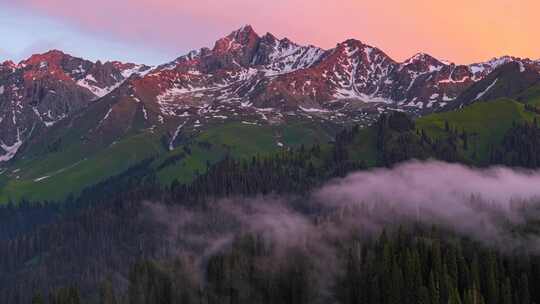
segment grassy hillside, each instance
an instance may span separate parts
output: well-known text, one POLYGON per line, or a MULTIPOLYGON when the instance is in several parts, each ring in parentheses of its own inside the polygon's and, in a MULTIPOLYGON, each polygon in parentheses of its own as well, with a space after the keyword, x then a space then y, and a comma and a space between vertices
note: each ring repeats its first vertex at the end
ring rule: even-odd
POLYGON ((19 160, 9 166, 0 177, 0 203, 6 202, 10 199, 17 201, 23 198, 31 200, 60 200, 72 193, 76 195, 83 189, 120 173, 148 158, 155 158, 151 166, 156 171, 158 179, 163 185, 168 185, 177 178, 180 182, 190 182, 197 173, 205 172, 208 163, 215 163, 227 155, 237 158, 248 158, 254 155, 263 155, 276 152, 283 148, 291 148, 318 143, 325 143, 332 139, 334 128, 303 121, 282 125, 252 125, 239 122, 233 122, 209 127, 177 147, 173 151, 169 151, 162 142, 163 131, 147 129, 110 144, 96 151, 86 150, 86 145, 74 143, 58 151, 19 160))
POLYGON ((309 146, 317 143, 324 144, 333 139, 335 128, 323 126, 315 123, 298 121, 283 125, 250 125, 239 122, 232 122, 217 126, 204 131, 188 144, 183 145, 170 152, 159 157, 154 163, 161 184, 167 185, 176 179, 183 183, 191 181, 197 172, 202 173, 206 168, 208 163, 214 163, 220 160, 226 155, 236 158, 249 158, 256 155, 266 155, 275 153, 284 148, 297 148, 302 145, 309 146))
MULTIPOLYGON (((176 180, 182 183, 188 183, 198 174, 204 172, 209 164, 216 163, 228 155, 234 158, 250 158, 256 155, 265 156, 285 149, 320 144, 324 154, 331 153, 330 142, 339 128, 317 122, 297 120, 281 125, 254 125, 238 121, 212 125, 192 133, 182 134, 183 138, 175 149, 170 152, 163 138, 167 138, 167 131, 154 128, 133 132, 121 140, 99 144, 107 146, 77 144, 81 141, 77 130, 66 129, 63 134, 69 139, 62 142, 63 148, 47 153, 36 153, 26 158, 21 158, 4 170, 0 176, 0 203, 24 198, 32 200, 60 200, 72 193, 76 195, 85 188, 121 173, 144 160, 151 158, 150 171, 155 172, 159 182, 165 186, 176 180)), ((416 120, 416 130, 423 130, 433 140, 443 140, 455 134, 467 133, 469 145, 467 150, 459 148, 458 153, 474 164, 485 165, 489 159, 490 148, 501 143, 503 138, 514 123, 530 122, 540 115, 525 109, 525 102, 532 104, 540 103, 540 88, 533 88, 522 93, 521 102, 510 99, 500 99, 488 102, 478 102, 455 111, 431 114, 416 120), (450 129, 458 132, 447 132, 446 127, 447 122, 450 129)), ((377 128, 369 127, 359 131, 347 146, 347 157, 353 161, 361 161, 369 167, 378 166, 380 157, 377 147, 377 128)))
POLYGON ((517 100, 521 101, 521 102, 537 106, 540 106, 540 85, 536 85, 529 88, 517 96, 517 100))
POLYGON ((377 160, 376 135, 376 130, 373 128, 365 128, 360 130, 358 136, 355 137, 352 142, 348 147, 348 154, 350 159, 354 161, 364 161, 368 167, 373 167, 377 165, 377 160))
POLYGON ((495 145, 500 143, 506 133, 511 127, 513 123, 526 122, 531 122, 539 115, 525 110, 524 104, 518 102, 510 99, 498 99, 498 100, 487 102, 478 102, 471 105, 455 111, 434 114, 419 118, 416 122, 417 129, 423 129, 430 137, 437 138, 443 138, 448 135, 444 128, 447 121, 451 129, 457 129, 459 132, 466 131, 470 137, 470 143, 471 149, 465 152, 466 156, 471 158, 475 152, 479 162, 485 162, 488 157, 489 149, 490 145, 495 145))
POLYGON ((0 202, 4 202, 9 199, 18 200, 22 198, 33 200, 39 199, 58 200, 65 198, 70 193, 76 194, 89 185, 94 184, 111 176, 118 174, 145 159, 160 154, 164 151, 156 137, 147 133, 143 133, 112 144, 105 149, 81 159, 70 157, 70 151, 52 154, 47 157, 26 162, 21 162, 13 164, 6 173, 2 175, 2 185, 0 191, 0 202))

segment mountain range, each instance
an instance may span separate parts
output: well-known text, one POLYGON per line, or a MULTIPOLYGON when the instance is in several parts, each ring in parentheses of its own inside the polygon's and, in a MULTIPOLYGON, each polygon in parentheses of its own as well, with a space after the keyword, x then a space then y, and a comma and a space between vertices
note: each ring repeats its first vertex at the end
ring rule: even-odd
POLYGON ((536 213, 537 171, 540 167, 540 61, 505 56, 482 63, 456 65, 422 53, 399 63, 377 48, 349 39, 328 50, 257 33, 248 25, 218 40, 212 48, 202 48, 155 67, 134 63, 89 61, 55 50, 33 56, 19 63, 5 62, 0 65, 0 298, 7 303, 394 303, 539 303, 540 293, 528 288, 540 282, 540 260, 535 246, 539 229, 536 213))
MULTIPOLYGON (((172 151, 188 138, 213 127, 236 123, 246 126, 278 128, 299 122, 324 127, 356 124, 367 127, 386 111, 403 111, 417 117, 436 112, 458 109, 477 101, 507 97, 518 98, 529 88, 540 83, 540 61, 506 56, 468 65, 458 65, 421 53, 403 62, 397 62, 377 48, 352 39, 337 44, 335 48, 326 50, 312 45, 299 45, 286 38, 280 39, 269 33, 260 36, 249 26, 245 26, 216 41, 213 47, 194 51, 158 66, 117 62, 94 62, 74 57, 57 50, 33 56, 17 64, 9 61, 0 64, 0 162, 4 162, 3 178, 12 181, 26 178, 33 183, 39 182, 79 164, 97 153, 140 134, 152 134, 166 150, 172 151), (36 170, 36 163, 54 164, 36 170)), ((280 139, 286 135, 282 129, 273 144, 281 147, 287 144, 280 139)))

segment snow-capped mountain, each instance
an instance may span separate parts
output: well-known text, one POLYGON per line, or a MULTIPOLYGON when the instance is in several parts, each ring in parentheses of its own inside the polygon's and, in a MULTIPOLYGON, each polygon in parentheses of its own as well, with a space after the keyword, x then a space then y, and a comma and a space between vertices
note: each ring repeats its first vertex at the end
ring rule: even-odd
POLYGON ((76 112, 84 109, 95 100, 105 95, 117 87, 134 73, 144 73, 149 67, 132 64, 125 64, 118 62, 92 62, 79 58, 73 57, 57 50, 53 50, 43 54, 34 55, 18 64, 8 61, 0 64, 0 146, 3 151, 0 161, 5 161, 11 159, 26 139, 39 129, 50 127, 60 120, 65 118, 76 112))
POLYGON ((403 62, 396 62, 382 51, 357 40, 348 40, 327 51, 313 46, 300 46, 285 38, 280 40, 271 34, 260 36, 248 25, 215 42, 213 49, 205 48, 190 53, 155 69, 142 78, 130 81, 138 100, 142 100, 148 108, 156 108, 160 121, 173 117, 189 117, 189 109, 198 108, 221 108, 235 106, 254 113, 264 111, 264 117, 278 118, 292 111, 322 115, 334 120, 360 119, 366 111, 380 112, 388 108, 396 108, 419 114, 437 110, 454 101, 465 90, 488 75, 498 67, 511 62, 519 62, 523 69, 538 66, 535 62, 511 57, 503 57, 486 62, 469 65, 458 65, 438 60, 427 54, 418 54, 403 62))
MULTIPOLYGON (((381 113, 389 109, 406 111, 418 115, 470 102, 459 98, 461 94, 486 79, 501 67, 516 63, 520 72, 539 78, 540 62, 507 56, 469 65, 458 65, 437 59, 427 54, 420 53, 403 62, 397 62, 377 48, 352 39, 337 44, 335 48, 326 50, 313 46, 302 46, 286 38, 280 39, 269 33, 260 37, 251 26, 245 26, 216 41, 214 47, 195 50, 168 63, 152 68, 143 65, 115 62, 92 62, 54 51, 32 57, 18 64, 6 62, 0 66, 0 145, 0 161, 11 159, 24 142, 37 129, 50 127, 60 120, 82 112, 92 104, 107 108, 91 130, 96 134, 112 134, 112 129, 128 130, 135 120, 143 120, 144 127, 162 126, 169 130, 171 149, 181 128, 198 128, 208 123, 234 119, 257 124, 285 123, 289 117, 326 120, 338 123, 354 122, 367 125, 381 113)), ((480 89, 490 91, 489 85, 480 89)), ((483 96, 491 96, 486 91, 483 96)))
POLYGON ((522 60, 514 59, 508 61, 484 76, 467 89, 452 103, 445 107, 445 110, 450 110, 464 106, 478 101, 487 100, 492 100, 503 97, 511 97, 519 101, 528 95, 527 90, 540 85, 540 65, 530 60, 522 60))

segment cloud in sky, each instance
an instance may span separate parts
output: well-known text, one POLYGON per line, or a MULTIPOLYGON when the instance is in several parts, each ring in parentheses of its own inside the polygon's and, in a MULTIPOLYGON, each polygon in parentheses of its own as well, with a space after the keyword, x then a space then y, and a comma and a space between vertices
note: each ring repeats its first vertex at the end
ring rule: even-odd
POLYGON ((540 191, 540 171, 525 171, 502 167, 482 169, 436 161, 409 161, 390 169, 382 168, 352 173, 345 177, 332 180, 315 189, 308 195, 300 197, 279 195, 238 197, 208 201, 204 209, 199 205, 188 207, 178 204, 143 203, 145 211, 142 218, 160 224, 165 230, 160 234, 167 242, 171 252, 182 253, 197 257, 197 264, 202 265, 210 256, 229 247, 236 236, 247 233, 259 235, 271 241, 277 254, 286 253, 288 248, 301 248, 323 263, 319 267, 320 275, 329 275, 328 269, 336 270, 339 265, 327 266, 337 260, 335 246, 352 237, 359 238, 378 235, 384 229, 394 230, 398 227, 421 224, 425 227, 435 226, 444 231, 452 231, 492 247, 509 252, 520 250, 536 253, 540 252, 540 238, 534 230, 524 229, 525 225, 538 218, 540 191))
POLYGON ((540 40, 534 38, 540 34, 540 28, 535 24, 536 12, 540 11, 540 3, 536 0, 475 0, 435 1, 413 0, 408 1, 394 0, 365 1, 353 0, 282 0, 264 1, 242 0, 202 0, 192 1, 158 0, 73 1, 67 0, 0 0, 0 6, 15 8, 50 17, 60 21, 82 33, 147 48, 161 54, 179 55, 191 49, 211 45, 215 39, 246 23, 252 24, 256 30, 262 33, 269 31, 281 37, 286 36, 298 42, 316 44, 328 49, 348 38, 355 38, 379 47, 397 60, 402 60, 419 51, 425 51, 437 57, 463 63, 481 60, 504 54, 535 58, 540 57, 540 40))

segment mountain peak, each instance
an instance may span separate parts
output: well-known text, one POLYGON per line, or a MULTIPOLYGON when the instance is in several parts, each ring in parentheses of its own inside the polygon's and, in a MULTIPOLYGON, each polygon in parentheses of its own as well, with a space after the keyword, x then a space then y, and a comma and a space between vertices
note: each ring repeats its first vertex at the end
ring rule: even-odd
POLYGON ((338 43, 338 47, 341 46, 364 46, 364 43, 361 41, 357 39, 348 39, 340 43, 338 43))
POLYGON ((520 58, 508 55, 503 55, 505 56, 494 57, 491 59, 487 61, 471 64, 471 66, 490 66, 494 68, 499 67, 497 66, 503 65, 510 62, 516 61, 520 61, 520 58))
POLYGON ((29 65, 33 65, 40 64, 44 62, 51 64, 60 64, 60 63, 64 58, 69 57, 73 57, 59 50, 55 49, 40 54, 35 54, 31 56, 26 60, 23 61, 24 64, 29 65))
POLYGON ((13 61, 9 60, 7 60, 5 61, 0 64, 2 67, 9 68, 15 68, 16 66, 16 65, 13 61))
POLYGON ((470 68, 473 74, 478 74, 478 75, 482 74, 487 74, 491 72, 498 67, 514 61, 519 61, 519 59, 511 56, 505 55, 506 56, 495 57, 488 61, 476 63, 469 65, 470 68))
POLYGON ((245 25, 240 28, 239 29, 234 31, 226 37, 228 38, 239 42, 255 36, 258 37, 258 34, 256 33, 251 25, 245 25))
POLYGON ((416 54, 402 63, 403 66, 416 65, 425 65, 434 67, 438 67, 446 65, 445 63, 426 53, 421 52, 416 54))
POLYGON ((251 44, 256 41, 260 38, 250 25, 246 25, 237 30, 232 32, 227 36, 216 41, 214 48, 214 51, 221 52, 226 52, 237 48, 246 46, 251 44))
POLYGON ((206 63, 206 67, 211 69, 215 68, 228 66, 229 67, 247 66, 251 62, 261 38, 255 32, 251 26, 247 25, 233 32, 227 36, 216 41, 215 45, 211 52, 211 60, 206 63))
POLYGON ((427 53, 419 52, 420 53, 416 53, 415 55, 408 59, 403 62, 405 63, 409 63, 417 61, 433 60, 437 60, 435 58, 428 54, 427 53))
POLYGON ((236 31, 242 32, 243 31, 254 32, 254 31, 253 27, 250 24, 246 24, 244 25, 236 31))
POLYGON ((42 54, 46 55, 67 55, 64 52, 58 49, 52 49, 48 51, 42 54))

